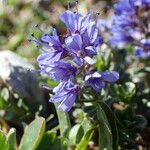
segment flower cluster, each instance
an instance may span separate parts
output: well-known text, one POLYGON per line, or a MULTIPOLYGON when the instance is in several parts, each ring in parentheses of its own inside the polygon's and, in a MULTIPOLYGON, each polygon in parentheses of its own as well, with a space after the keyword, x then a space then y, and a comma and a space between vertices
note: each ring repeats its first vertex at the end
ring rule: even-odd
POLYGON ((135 52, 136 56, 144 58, 150 58, 150 0, 120 0, 120 2, 115 5, 115 15, 113 18, 114 21, 111 29, 112 37, 111 41, 110 42, 112 46, 119 46, 117 45, 123 46, 129 44, 134 45, 135 47, 135 52))
POLYGON ((52 34, 44 34, 38 39, 33 40, 39 44, 47 48, 43 52, 37 59, 40 67, 40 71, 42 75, 46 75, 53 79, 54 81, 59 82, 59 85, 52 90, 56 94, 50 98, 50 102, 55 103, 60 102, 59 109, 64 111, 68 111, 72 108, 79 93, 81 93, 82 89, 88 87, 92 87, 96 92, 100 92, 102 88, 104 88, 107 82, 114 82, 119 79, 119 75, 116 71, 106 72, 97 72, 97 70, 92 68, 92 65, 96 63, 93 57, 97 54, 98 46, 103 42, 102 38, 99 34, 99 31, 96 25, 95 21, 92 20, 92 14, 88 14, 84 16, 77 11, 74 13, 69 10, 67 10, 60 16, 60 20, 66 25, 67 29, 67 34, 63 36, 59 37, 57 33, 55 28, 52 28, 52 34), (81 78, 84 82, 80 82, 76 79, 81 78))

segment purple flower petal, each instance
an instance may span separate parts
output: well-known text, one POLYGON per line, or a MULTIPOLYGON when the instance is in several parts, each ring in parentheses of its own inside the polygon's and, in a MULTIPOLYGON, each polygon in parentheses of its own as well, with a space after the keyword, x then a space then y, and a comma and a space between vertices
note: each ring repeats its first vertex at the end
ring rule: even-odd
POLYGON ((61 102, 58 108, 66 112, 68 112, 72 107, 75 102, 77 95, 79 91, 78 86, 69 80, 69 81, 66 82, 62 82, 54 89, 55 95, 50 98, 49 102, 54 102, 52 103, 61 102))
POLYGON ((78 66, 82 66, 83 64, 83 59, 79 57, 75 57, 73 60, 78 66))
POLYGON ((97 52, 96 48, 92 46, 87 46, 89 47, 85 47, 85 51, 87 55, 92 56, 97 54, 97 52))
POLYGON ((44 65, 54 63, 56 61, 60 60, 62 53, 62 52, 57 53, 59 52, 52 50, 54 51, 48 51, 40 55, 37 59, 37 60, 41 66, 43 63, 43 65, 46 64, 44 65))
POLYGON ((43 74, 50 76, 53 80, 57 82, 58 81, 63 80, 61 81, 66 81, 74 77, 76 73, 76 68, 73 67, 70 63, 60 60, 61 61, 57 61, 48 65, 48 64, 41 65, 41 73, 45 73, 43 74))
POLYGON ((76 28, 75 30, 75 23, 76 25, 75 20, 76 22, 74 15, 75 14, 68 10, 66 11, 60 16, 60 20, 66 25, 70 32, 75 32, 76 28))
POLYGON ((75 34, 73 35, 68 37, 65 42, 66 42, 67 47, 71 50, 74 50, 72 51, 77 52, 81 50, 82 46, 82 40, 80 35, 79 34, 75 34))
POLYGON ((117 72, 113 71, 109 72, 101 72, 102 79, 105 81, 110 82, 116 82, 119 78, 119 74, 117 72))
POLYGON ((52 35, 47 34, 43 34, 41 37, 41 41, 48 43, 50 46, 61 47, 61 43, 59 39, 57 34, 56 29, 52 28, 52 35))
POLYGON ((75 102, 77 95, 73 93, 72 93, 66 97, 60 104, 58 107, 58 109, 63 110, 61 111, 69 112, 70 110, 73 106, 75 102))

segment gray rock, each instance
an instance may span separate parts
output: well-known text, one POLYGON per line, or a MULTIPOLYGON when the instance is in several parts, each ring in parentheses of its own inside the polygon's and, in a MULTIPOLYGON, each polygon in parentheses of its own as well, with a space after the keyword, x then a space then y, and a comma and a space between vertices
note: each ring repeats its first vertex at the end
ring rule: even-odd
POLYGON ((9 92, 15 94, 16 92, 19 96, 19 97, 23 98, 25 103, 29 106, 30 110, 34 111, 35 112, 39 107, 39 105, 42 105, 44 108, 46 105, 43 99, 42 92, 39 86, 38 76, 34 73, 29 70, 34 68, 33 67, 30 63, 28 63, 26 59, 21 57, 14 53, 8 50, 6 50, 0 52, 0 82, 1 86, 6 87, 11 91, 9 92))

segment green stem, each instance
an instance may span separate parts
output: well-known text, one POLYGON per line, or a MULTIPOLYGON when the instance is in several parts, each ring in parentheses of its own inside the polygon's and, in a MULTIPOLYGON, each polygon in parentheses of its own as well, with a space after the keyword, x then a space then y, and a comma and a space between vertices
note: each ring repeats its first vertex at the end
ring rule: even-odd
POLYGON ((60 133, 62 140, 61 139, 62 143, 61 144, 62 150, 65 150, 66 148, 66 146, 64 145, 66 145, 64 140, 68 138, 68 135, 71 128, 71 125, 68 113, 64 112, 59 110, 58 107, 59 103, 55 103, 55 106, 58 118, 59 123, 60 133))

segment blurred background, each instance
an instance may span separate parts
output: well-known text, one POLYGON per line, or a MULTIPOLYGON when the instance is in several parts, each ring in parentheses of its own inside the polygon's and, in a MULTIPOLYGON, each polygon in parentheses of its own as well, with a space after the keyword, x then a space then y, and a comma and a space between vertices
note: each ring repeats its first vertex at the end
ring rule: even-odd
MULTIPOLYGON (((51 123, 47 125, 49 129, 56 126, 58 122, 55 116, 54 118, 55 110, 52 103, 48 103, 49 97, 49 90, 43 89, 41 85, 46 82, 52 85, 56 85, 49 79, 41 77, 34 73, 29 70, 31 69, 38 68, 36 61, 36 59, 40 52, 35 43, 28 41, 34 37, 31 36, 33 32, 37 37, 41 34, 41 30, 49 32, 50 30, 50 26, 55 26, 62 35, 65 30, 64 26, 59 20, 59 15, 67 9, 68 5, 68 0, 0 0, 0 123, 3 129, 4 130, 8 131, 11 126, 17 128, 18 134, 22 135, 23 131, 22 126, 27 124, 33 120, 37 114, 46 117, 50 116, 47 120, 51 119, 51 123), (40 30, 35 26, 40 25, 40 30)), ((106 1, 94 0, 79 0, 79 11, 85 15, 89 10, 96 14, 96 13, 100 13, 100 17, 104 18, 107 14, 107 10, 111 10, 112 2, 111 0, 106 1)), ((75 5, 75 0, 70 0, 71 7, 74 11, 75 5)))

